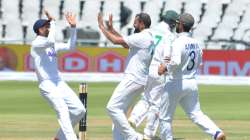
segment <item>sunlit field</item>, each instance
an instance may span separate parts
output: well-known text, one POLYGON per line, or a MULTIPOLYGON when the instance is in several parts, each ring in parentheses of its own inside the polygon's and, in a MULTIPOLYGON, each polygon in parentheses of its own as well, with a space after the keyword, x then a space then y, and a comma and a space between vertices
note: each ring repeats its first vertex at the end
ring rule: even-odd
MULTIPOLYGON (((52 140, 59 126, 56 119, 56 116, 52 109, 48 106, 46 101, 40 96, 37 84, 37 82, 27 82, 7 81, 9 82, 2 81, 0 84, 0 140, 52 140)), ((199 87, 200 95, 200 99, 202 110, 222 128, 228 136, 228 140, 250 140, 250 113, 249 109, 250 103, 250 87, 244 86, 208 86, 202 85, 199 87)), ((112 123, 106 112, 105 107, 117 83, 106 83, 88 83, 88 117, 87 140, 111 140, 112 138, 111 125, 112 123)), ((173 124, 174 135, 176 139, 189 140, 209 140, 212 138, 201 131, 201 129, 195 125, 187 118, 182 110, 178 107, 173 124)), ((70 86, 77 92, 79 83, 69 83, 70 86)), ((143 124, 137 131, 143 132, 143 124)), ((79 129, 76 126, 76 131, 79 129)))

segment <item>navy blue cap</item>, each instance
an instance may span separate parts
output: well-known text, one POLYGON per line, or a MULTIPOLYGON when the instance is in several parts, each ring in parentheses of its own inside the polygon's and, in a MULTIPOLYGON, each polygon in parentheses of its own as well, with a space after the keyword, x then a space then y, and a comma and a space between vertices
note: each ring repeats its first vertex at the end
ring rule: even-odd
POLYGON ((39 19, 34 23, 33 27, 33 31, 37 34, 38 33, 38 29, 49 23, 50 22, 46 19, 39 19))

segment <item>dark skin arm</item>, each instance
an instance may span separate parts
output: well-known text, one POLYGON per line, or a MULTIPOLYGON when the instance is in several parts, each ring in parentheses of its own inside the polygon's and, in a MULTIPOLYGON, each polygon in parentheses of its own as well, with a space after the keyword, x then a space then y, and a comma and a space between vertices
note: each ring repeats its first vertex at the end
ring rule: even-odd
POLYGON ((109 30, 114 34, 118 36, 122 36, 113 28, 113 17, 111 13, 109 16, 109 22, 107 24, 108 30, 109 30))
POLYGON ((121 45, 125 48, 129 48, 129 47, 125 41, 124 40, 122 36, 120 35, 114 30, 111 21, 112 23, 112 17, 110 17, 109 21, 109 25, 108 25, 111 30, 106 29, 103 22, 103 18, 101 14, 99 12, 98 17, 98 24, 100 29, 103 33, 112 43, 121 45), (112 30, 114 31, 111 31, 112 30))
POLYGON ((46 10, 44 10, 44 12, 49 21, 55 20, 55 18, 49 14, 50 13, 46 10))

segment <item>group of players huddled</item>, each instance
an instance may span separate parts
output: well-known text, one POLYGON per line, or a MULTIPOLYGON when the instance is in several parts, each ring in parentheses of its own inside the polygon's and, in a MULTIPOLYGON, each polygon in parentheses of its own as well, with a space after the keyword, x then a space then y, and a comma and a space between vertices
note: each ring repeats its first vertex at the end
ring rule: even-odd
MULTIPOLYGON (((126 65, 123 78, 114 91, 107 105, 107 111, 113 122, 112 131, 114 140, 150 140, 155 137, 158 126, 160 127, 160 138, 163 140, 173 140, 172 127, 172 122, 177 104, 180 104, 190 119, 201 128, 215 140, 226 140, 226 137, 222 130, 201 111, 198 94, 198 88, 196 80, 197 71, 202 62, 202 49, 199 45, 198 41, 191 37, 191 31, 195 21, 192 15, 187 13, 179 14, 172 10, 168 10, 164 14, 160 23, 152 28, 150 28, 151 24, 151 17, 146 13, 140 13, 135 16, 134 23, 134 34, 127 36, 120 35, 113 27, 112 15, 109 15, 109 20, 105 26, 102 14, 98 14, 98 24, 101 31, 112 43, 121 45, 129 51, 126 61, 126 65), (138 95, 143 95, 134 108, 127 119, 127 115, 128 109, 132 106, 132 102, 138 95), (143 136, 134 129, 139 126, 146 117, 147 120, 143 136)), ((65 16, 71 27, 71 35, 68 43, 56 43, 55 38, 55 19, 46 11, 45 13, 48 19, 40 19, 35 22, 33 29, 37 35, 36 39, 32 42, 31 53, 35 65, 35 69, 39 82, 39 88, 42 95, 56 112, 60 128, 54 140, 78 140, 73 128, 86 112, 84 107, 76 95, 62 79, 59 73, 57 65, 57 51, 74 49, 76 45, 76 19, 74 14, 68 12, 65 16)))

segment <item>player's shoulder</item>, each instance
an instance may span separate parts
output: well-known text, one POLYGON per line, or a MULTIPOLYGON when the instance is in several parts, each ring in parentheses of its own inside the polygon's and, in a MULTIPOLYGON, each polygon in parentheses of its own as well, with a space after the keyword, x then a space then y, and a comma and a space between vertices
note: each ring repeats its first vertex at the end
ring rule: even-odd
POLYGON ((149 29, 144 29, 144 30, 139 33, 138 33, 136 37, 143 40, 149 40, 147 39, 152 40, 153 38, 153 34, 151 30, 149 29))
POLYGON ((189 33, 181 33, 179 34, 178 34, 175 40, 177 43, 177 41, 185 44, 186 43, 193 43, 198 41, 192 37, 191 37, 189 33))
POLYGON ((36 46, 39 42, 38 38, 36 36, 35 41, 34 39, 31 43, 32 46, 36 46))
POLYGON ((139 33, 147 35, 148 34, 152 34, 154 32, 150 29, 145 29, 143 30, 139 33))
POLYGON ((173 35, 174 39, 173 43, 180 43, 185 41, 186 40, 185 37, 181 36, 178 34, 174 36, 173 35))
POLYGON ((153 33, 154 34, 159 35, 166 36, 166 33, 167 35, 170 31, 170 27, 169 29, 168 23, 167 25, 165 22, 161 22, 155 26, 151 28, 151 30, 153 33))
POLYGON ((33 40, 31 44, 33 48, 34 47, 39 46, 39 45, 46 44, 48 41, 48 39, 44 37, 38 36, 34 39, 36 40, 33 40))
POLYGON ((162 22, 159 23, 155 26, 153 27, 157 30, 169 30, 169 28, 168 24, 162 21, 162 22))
POLYGON ((170 31, 169 30, 168 35, 167 37, 171 40, 175 40, 177 38, 177 34, 174 33, 170 31))
POLYGON ((192 43, 193 44, 200 45, 202 43, 200 41, 193 37, 188 37, 188 41, 192 43))

